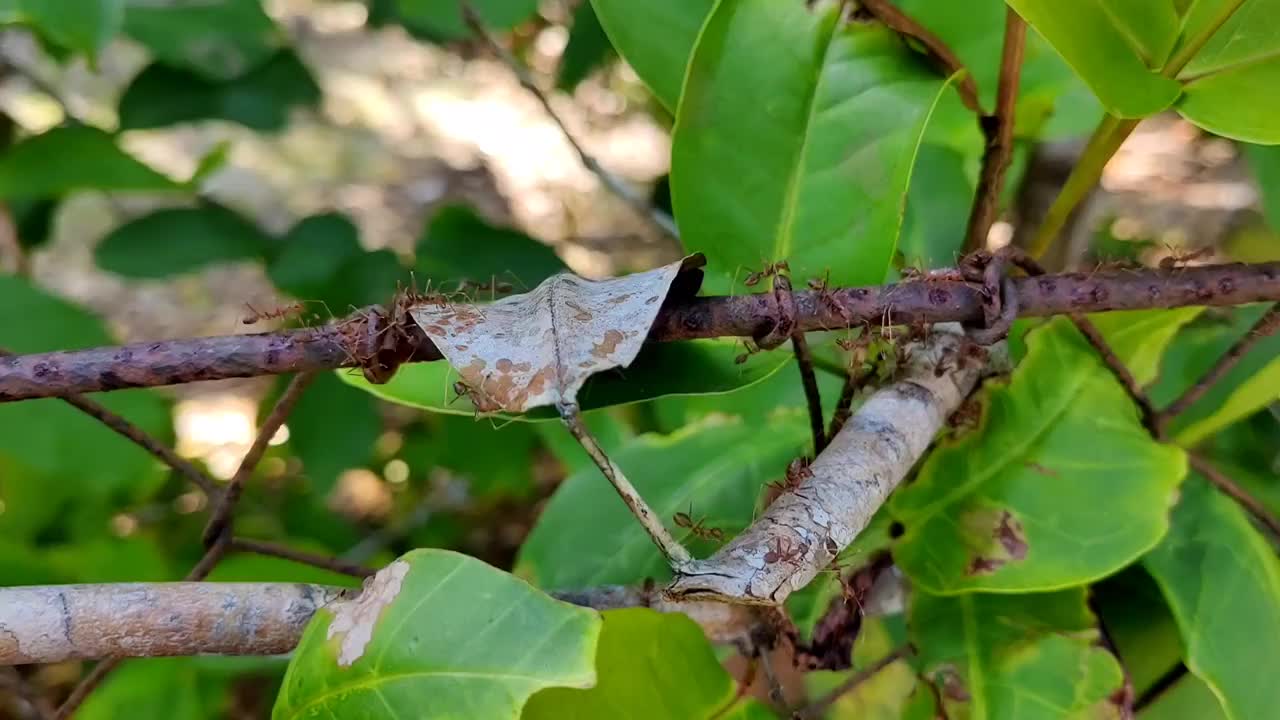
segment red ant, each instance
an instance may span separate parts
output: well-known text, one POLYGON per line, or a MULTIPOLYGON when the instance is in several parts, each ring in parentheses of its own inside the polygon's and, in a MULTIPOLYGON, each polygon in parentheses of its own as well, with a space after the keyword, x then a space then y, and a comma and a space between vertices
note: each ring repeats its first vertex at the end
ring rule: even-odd
POLYGON ((779 562, 790 562, 795 560, 801 556, 808 548, 807 544, 802 544, 796 547, 789 538, 784 545, 782 538, 774 537, 774 547, 765 553, 763 560, 767 564, 773 564, 779 562))
POLYGON ((776 261, 778 262, 769 263, 760 271, 749 273, 744 282, 745 286, 752 287, 758 284, 765 278, 781 274, 790 270, 789 265, 787 261, 776 261))
POLYGON ((305 304, 301 302, 291 304, 264 311, 258 309, 247 303, 245 305, 249 312, 249 314, 242 318, 242 323, 246 325, 252 325, 262 320, 275 319, 281 319, 299 314, 305 309, 305 304))
POLYGON ((1159 265, 1160 269, 1171 270, 1185 264, 1210 255, 1214 252, 1212 247, 1205 247, 1189 252, 1183 253, 1166 244, 1170 254, 1160 260, 1159 265))
POLYGON ((791 460, 786 469, 784 480, 770 482, 767 486, 774 489, 779 493, 798 488, 804 480, 813 477, 813 473, 809 466, 810 462, 807 457, 799 457, 791 460))
POLYGON ((720 542, 724 541, 724 532, 719 528, 705 526, 705 517, 694 522, 691 516, 692 510, 692 506, 689 513, 681 512, 674 513, 673 520, 678 527, 687 528, 691 534, 702 539, 720 542))

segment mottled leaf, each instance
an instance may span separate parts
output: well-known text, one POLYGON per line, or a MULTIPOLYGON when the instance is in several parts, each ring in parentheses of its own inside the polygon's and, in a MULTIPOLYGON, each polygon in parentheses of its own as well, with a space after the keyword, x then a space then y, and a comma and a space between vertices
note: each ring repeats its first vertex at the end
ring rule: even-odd
POLYGON ((382 720, 481 717, 494 720, 518 718, 529 695, 548 687, 589 687, 596 681, 594 662, 601 622, 597 612, 556 601, 517 579, 473 558, 442 550, 413 550, 379 572, 358 597, 320 609, 308 626, 290 664, 272 716, 278 720, 324 715, 382 720))

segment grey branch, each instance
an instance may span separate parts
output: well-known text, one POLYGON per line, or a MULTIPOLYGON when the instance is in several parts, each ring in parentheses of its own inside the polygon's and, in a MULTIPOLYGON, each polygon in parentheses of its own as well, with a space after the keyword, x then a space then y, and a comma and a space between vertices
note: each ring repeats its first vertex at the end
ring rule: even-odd
POLYGON ((754 524, 710 558, 689 563, 668 588, 671 597, 772 605, 782 603, 790 593, 805 586, 850 544, 928 448, 948 416, 959 406, 1004 349, 1002 344, 984 350, 966 339, 956 324, 936 325, 928 338, 913 347, 901 379, 875 392, 847 422, 809 468, 811 474, 795 489, 782 494, 754 524))

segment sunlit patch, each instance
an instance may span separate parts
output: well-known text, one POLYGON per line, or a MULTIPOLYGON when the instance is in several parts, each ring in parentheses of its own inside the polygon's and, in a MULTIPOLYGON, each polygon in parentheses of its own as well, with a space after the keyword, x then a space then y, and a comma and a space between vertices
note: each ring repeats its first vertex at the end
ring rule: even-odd
POLYGON ((174 407, 174 422, 177 452, 185 457, 202 459, 215 477, 226 479, 232 477, 252 442, 257 431, 256 423, 257 403, 253 398, 224 394, 191 398, 180 401, 174 407))

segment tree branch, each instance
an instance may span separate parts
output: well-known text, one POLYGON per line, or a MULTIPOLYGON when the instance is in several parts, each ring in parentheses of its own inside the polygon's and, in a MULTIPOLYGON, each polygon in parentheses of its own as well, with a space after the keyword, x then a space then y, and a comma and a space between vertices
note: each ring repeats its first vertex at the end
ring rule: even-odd
POLYGON ((1005 175, 1012 157, 1017 93, 1022 64, 1026 30, 1025 21, 1011 8, 1007 8, 1003 50, 998 89, 996 115, 982 118, 982 125, 987 142, 984 154, 981 173, 966 233, 965 251, 969 252, 985 247, 987 236, 997 216, 1005 175))
POLYGON ((1280 521, 1260 502, 1241 487, 1205 457, 1194 453, 1188 453, 1189 462, 1193 469, 1199 472, 1217 488, 1243 506, 1254 518, 1268 529, 1274 538, 1280 539, 1280 521))
MULTIPOLYGON (((360 357, 371 357, 367 311, 324 327, 257 334, 184 339, 0 358, 0 402, 118 389, 358 366, 360 357)), ((1223 306, 1280 300, 1280 263, 1266 263, 1061 274, 1012 279, 1021 317, 1200 305, 1223 306)), ((794 295, 796 328, 804 332, 881 324, 983 321, 983 291, 978 285, 957 281, 930 279, 880 286, 799 292, 794 295)), ((728 297, 696 297, 673 301, 658 315, 648 339, 657 342, 714 337, 752 337, 764 334, 779 322, 772 292, 728 297)), ((442 355, 414 325, 406 330, 407 356, 416 361, 439 360, 442 355)))
POLYGON ((681 570, 668 588, 671 597, 773 605, 782 603, 790 593, 805 586, 834 559, 858 534, 928 448, 940 428, 992 365, 1003 365, 1003 361, 990 355, 1003 353, 1002 345, 985 350, 963 336, 958 326, 936 326, 926 339, 908 349, 907 365, 899 380, 873 393, 809 467, 809 474, 798 487, 779 496, 759 519, 710 558, 694 561, 681 570), (942 370, 944 361, 955 369, 942 370))

